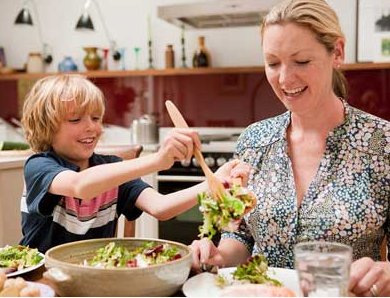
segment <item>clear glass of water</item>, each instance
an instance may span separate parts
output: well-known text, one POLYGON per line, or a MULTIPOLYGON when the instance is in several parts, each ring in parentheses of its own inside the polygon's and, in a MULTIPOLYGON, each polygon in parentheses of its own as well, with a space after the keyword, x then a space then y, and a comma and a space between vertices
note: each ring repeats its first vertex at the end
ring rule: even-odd
POLYGON ((319 241, 321 242, 303 242, 296 245, 294 249, 295 259, 295 269, 297 269, 300 285, 301 292, 304 297, 343 297, 348 296, 348 291, 350 267, 352 256, 352 249, 349 245, 331 242, 319 241))

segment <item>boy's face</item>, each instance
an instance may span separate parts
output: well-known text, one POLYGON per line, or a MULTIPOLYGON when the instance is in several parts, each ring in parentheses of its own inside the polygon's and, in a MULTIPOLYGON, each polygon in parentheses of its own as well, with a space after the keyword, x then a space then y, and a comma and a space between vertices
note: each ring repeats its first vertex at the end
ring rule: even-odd
POLYGON ((55 152, 62 157, 74 164, 79 166, 82 170, 89 167, 89 158, 91 157, 99 139, 102 133, 102 123, 100 115, 94 115, 88 112, 84 114, 73 112, 67 113, 67 115, 65 120, 61 122, 58 130, 54 136, 52 146, 55 152))

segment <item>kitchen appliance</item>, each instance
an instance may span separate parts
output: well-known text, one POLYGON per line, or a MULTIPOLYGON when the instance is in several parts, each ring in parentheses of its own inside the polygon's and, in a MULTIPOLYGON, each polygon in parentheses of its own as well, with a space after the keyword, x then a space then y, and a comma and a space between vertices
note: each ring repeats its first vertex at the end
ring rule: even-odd
POLYGON ((158 143, 158 131, 157 118, 152 115, 144 114, 138 119, 133 120, 132 125, 132 144, 154 144, 158 143))
POLYGON ((281 2, 281 0, 216 0, 212 1, 158 6, 157 10, 157 16, 162 19, 179 27, 184 26, 189 29, 228 27, 253 26, 259 26, 263 17, 272 7, 281 2))
MULTIPOLYGON (((241 134, 244 128, 214 128, 196 127, 192 129, 198 130, 202 145, 202 151, 205 161, 210 168, 214 172, 225 163, 233 158, 238 136, 241 134)), ((173 166, 167 170, 158 172, 157 177, 157 185, 159 193, 166 194, 190 187, 205 180, 202 170, 197 163, 195 157, 188 161, 175 162, 173 166)), ((202 217, 197 205, 191 209, 167 221, 158 221, 159 238, 176 241, 190 245, 192 241, 198 238, 199 231, 198 227, 202 224, 202 217)), ((160 128, 160 140, 163 140, 169 131, 174 128, 168 127, 160 128)), ((216 242, 219 240, 218 235, 212 239, 216 242)))

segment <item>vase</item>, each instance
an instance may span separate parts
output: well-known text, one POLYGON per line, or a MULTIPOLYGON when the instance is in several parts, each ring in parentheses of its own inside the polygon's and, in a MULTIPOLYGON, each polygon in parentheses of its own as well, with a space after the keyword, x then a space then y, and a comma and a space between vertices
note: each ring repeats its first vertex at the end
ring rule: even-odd
POLYGON ((84 47, 85 53, 86 51, 86 56, 85 56, 83 61, 85 66, 87 70, 96 70, 100 68, 101 60, 101 59, 97 52, 97 47, 84 47))
POLYGON ((62 72, 75 71, 79 70, 76 64, 70 56, 66 56, 59 64, 58 66, 58 70, 62 72))

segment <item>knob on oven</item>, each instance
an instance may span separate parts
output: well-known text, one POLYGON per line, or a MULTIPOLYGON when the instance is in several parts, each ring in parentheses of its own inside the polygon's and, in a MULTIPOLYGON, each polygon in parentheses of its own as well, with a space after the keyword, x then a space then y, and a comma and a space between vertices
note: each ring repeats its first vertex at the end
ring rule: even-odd
POLYGON ((219 157, 216 162, 217 162, 217 166, 219 167, 226 163, 227 162, 226 158, 222 157, 219 157))
POLYGON ((199 165, 195 157, 194 158, 193 156, 192 161, 193 166, 198 167, 199 167, 199 165))
POLYGON ((213 157, 209 156, 205 158, 205 162, 209 167, 213 167, 215 164, 215 159, 213 157))
POLYGON ((191 164, 191 160, 181 160, 180 162, 183 167, 187 167, 191 164))

